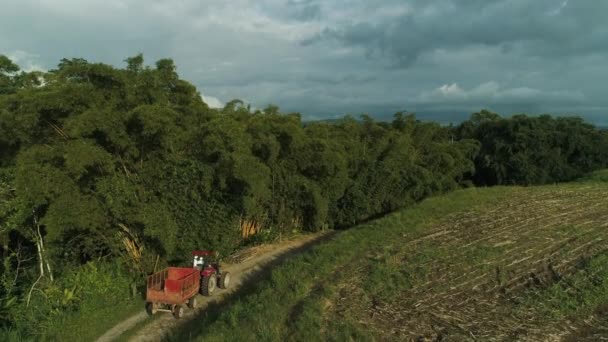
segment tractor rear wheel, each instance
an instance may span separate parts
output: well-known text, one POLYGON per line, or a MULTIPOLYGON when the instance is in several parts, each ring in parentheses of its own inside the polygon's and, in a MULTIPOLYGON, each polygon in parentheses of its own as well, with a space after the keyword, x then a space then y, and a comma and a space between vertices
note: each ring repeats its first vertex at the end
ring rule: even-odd
POLYGON ((197 302, 196 295, 189 299, 188 304, 187 304, 190 309, 192 309, 196 308, 197 304, 197 302))
POLYGON ((227 289, 229 287, 231 279, 231 276, 229 272, 223 272, 219 280, 219 287, 223 289, 227 289))
POLYGON ((205 296, 210 296, 214 291, 216 287, 217 282, 215 274, 211 274, 213 275, 207 276, 202 278, 201 283, 200 289, 200 293, 205 296))
POLYGON ((179 319, 183 317, 184 313, 184 307, 181 305, 175 305, 175 306, 173 309, 173 314, 176 319, 179 319))

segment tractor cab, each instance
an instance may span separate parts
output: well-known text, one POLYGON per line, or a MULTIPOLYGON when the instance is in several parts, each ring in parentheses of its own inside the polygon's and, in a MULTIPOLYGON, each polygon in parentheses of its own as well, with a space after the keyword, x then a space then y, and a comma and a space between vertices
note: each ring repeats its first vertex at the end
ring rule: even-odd
POLYGON ((198 270, 201 276, 200 293, 207 296, 211 294, 215 289, 217 284, 220 288, 224 289, 228 288, 230 281, 230 272, 222 272, 220 268, 219 262, 217 262, 217 252, 201 250, 192 252, 193 260, 193 268, 198 270))
POLYGON ((212 267, 210 260, 212 255, 216 254, 215 253, 211 251, 194 251, 192 252, 193 258, 193 268, 200 270, 198 271, 202 271, 207 268, 212 267))

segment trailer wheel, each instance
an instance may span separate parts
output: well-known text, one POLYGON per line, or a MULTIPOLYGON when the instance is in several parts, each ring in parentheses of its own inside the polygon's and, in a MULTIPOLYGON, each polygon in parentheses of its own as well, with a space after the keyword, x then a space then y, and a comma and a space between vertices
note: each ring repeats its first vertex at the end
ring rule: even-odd
POLYGON ((184 307, 181 305, 175 305, 173 309, 173 314, 176 319, 179 319, 183 317, 184 313, 184 307))
POLYGON ((157 306, 156 304, 151 302, 147 302, 146 305, 146 311, 149 316, 150 316, 154 315, 157 311, 157 306))
POLYGON ((190 309, 192 309, 196 308, 197 304, 197 302, 196 295, 189 299, 188 304, 187 304, 190 309))
POLYGON ((219 280, 219 287, 223 289, 227 289, 228 288, 230 284, 231 276, 229 272, 223 272, 219 280))
POLYGON ((209 296, 215 290, 217 281, 215 275, 210 275, 212 276, 203 277, 201 281, 200 292, 201 294, 205 296, 209 296))

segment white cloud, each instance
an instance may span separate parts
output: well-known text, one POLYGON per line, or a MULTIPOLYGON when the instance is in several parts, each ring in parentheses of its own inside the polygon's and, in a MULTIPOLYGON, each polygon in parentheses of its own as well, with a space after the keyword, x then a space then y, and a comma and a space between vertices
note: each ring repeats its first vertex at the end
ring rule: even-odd
POLYGON ((202 98, 205 103, 211 108, 222 108, 225 106, 224 105, 221 100, 220 101, 217 97, 206 95, 201 95, 202 98))
POLYGON ((473 105, 496 104, 519 104, 534 101, 554 101, 562 103, 575 103, 584 101, 584 95, 581 91, 561 90, 542 90, 529 87, 521 87, 503 88, 497 81, 490 81, 478 85, 468 90, 464 89, 456 83, 442 85, 430 91, 423 92, 417 97, 417 101, 421 103, 448 103, 461 104, 465 103, 473 105))
POLYGON ((441 86, 433 91, 433 94, 445 96, 449 97, 454 96, 460 97, 461 96, 465 95, 465 94, 464 90, 456 83, 450 84, 452 85, 445 84, 441 86))
POLYGON ((569 0, 565 0, 556 8, 549 11, 548 11, 547 15, 550 16, 555 16, 561 14, 561 12, 568 4, 569 0))
POLYGON ((45 71, 47 70, 36 61, 39 57, 38 55, 30 53, 20 50, 15 50, 15 51, 8 53, 7 56, 10 59, 21 68, 21 70, 28 72, 35 71, 45 71))

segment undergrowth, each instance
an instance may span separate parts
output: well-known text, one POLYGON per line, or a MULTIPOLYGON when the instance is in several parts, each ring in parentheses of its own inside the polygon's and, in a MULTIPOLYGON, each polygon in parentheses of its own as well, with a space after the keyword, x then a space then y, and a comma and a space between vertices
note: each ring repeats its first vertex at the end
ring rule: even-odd
POLYGON ((95 261, 69 271, 53 283, 45 284, 44 291, 33 289, 30 303, 25 302, 12 309, 12 318, 17 324, 10 329, 0 330, 0 340, 7 341, 93 341, 116 323, 130 316, 143 307, 143 298, 137 293, 134 297, 130 286, 134 281, 134 277, 123 270, 123 266, 118 263, 110 263, 95 261))

